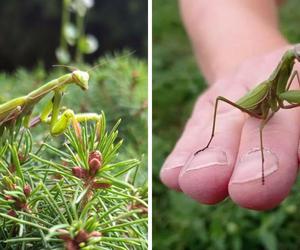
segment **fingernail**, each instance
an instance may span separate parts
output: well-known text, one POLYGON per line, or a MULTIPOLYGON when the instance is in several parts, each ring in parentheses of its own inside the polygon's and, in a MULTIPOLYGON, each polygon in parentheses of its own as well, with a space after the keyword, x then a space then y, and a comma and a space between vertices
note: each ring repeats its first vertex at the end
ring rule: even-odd
POLYGON ((207 149, 201 152, 200 152, 190 159, 185 168, 184 172, 186 172, 199 169, 204 168, 215 166, 223 166, 228 165, 228 163, 227 156, 225 152, 217 148, 207 148, 207 149))
POLYGON ((162 170, 167 170, 176 168, 181 167, 183 167, 185 165, 191 154, 191 152, 181 152, 179 153, 174 153, 169 157, 166 160, 162 168, 162 170))
MULTIPOLYGON (((262 178, 262 166, 261 149, 253 149, 243 156, 240 160, 234 171, 231 181, 233 183, 244 183, 257 180, 262 178)), ((269 176, 275 172, 276 172, 279 166, 279 161, 277 156, 270 150, 264 149, 264 175, 265 177, 269 176)))

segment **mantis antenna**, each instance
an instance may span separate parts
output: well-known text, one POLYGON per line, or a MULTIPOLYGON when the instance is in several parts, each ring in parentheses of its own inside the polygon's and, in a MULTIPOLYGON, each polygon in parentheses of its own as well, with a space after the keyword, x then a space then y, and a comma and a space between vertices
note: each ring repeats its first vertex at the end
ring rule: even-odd
POLYGON ((52 67, 62 67, 67 68, 73 70, 71 71, 79 70, 79 69, 73 66, 58 64, 54 64, 56 65, 52 65, 52 67))

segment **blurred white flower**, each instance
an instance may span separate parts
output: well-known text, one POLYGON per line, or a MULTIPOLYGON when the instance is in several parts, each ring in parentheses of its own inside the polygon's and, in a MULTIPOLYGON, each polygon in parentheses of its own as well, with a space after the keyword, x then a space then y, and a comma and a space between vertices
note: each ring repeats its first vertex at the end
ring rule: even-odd
POLYGON ((81 0, 85 5, 87 8, 90 8, 94 6, 94 0, 81 0))
POLYGON ((71 5, 72 9, 75 11, 79 13, 79 15, 84 16, 89 8, 92 8, 94 5, 94 0, 74 0, 72 4, 71 5))

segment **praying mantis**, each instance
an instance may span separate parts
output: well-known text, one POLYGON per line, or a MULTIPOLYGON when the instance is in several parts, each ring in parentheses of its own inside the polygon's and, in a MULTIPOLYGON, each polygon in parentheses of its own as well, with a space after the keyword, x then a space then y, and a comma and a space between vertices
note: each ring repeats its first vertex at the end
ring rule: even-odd
POLYGON ((40 121, 46 123, 50 123, 50 133, 55 136, 63 133, 71 122, 78 122, 90 120, 98 121, 100 119, 100 115, 93 113, 79 114, 75 115, 72 109, 65 110, 60 116, 60 108, 62 97, 67 86, 71 84, 75 84, 83 90, 87 90, 88 86, 89 76, 88 72, 78 70, 74 70, 73 72, 64 75, 47 83, 35 90, 24 96, 18 97, 11 100, 0 105, 0 131, 3 131, 4 127, 8 127, 10 122, 15 121, 24 117, 23 124, 25 127, 29 127, 31 114, 34 107, 41 99, 51 92, 54 93, 53 97, 44 108, 39 118, 40 121))
POLYGON ((262 174, 262 184, 264 185, 265 181, 264 172, 264 163, 263 140, 262 132, 264 127, 273 116, 279 109, 291 109, 300 106, 300 90, 289 90, 294 79, 296 76, 300 87, 300 82, 298 72, 293 69, 296 60, 300 63, 300 45, 296 45, 296 46, 286 51, 282 57, 279 63, 268 79, 262 82, 255 87, 238 100, 234 102, 222 96, 218 96, 214 105, 213 124, 210 139, 205 147, 195 152, 194 156, 208 148, 214 137, 218 104, 221 101, 226 103, 246 113, 251 116, 262 120, 260 124, 259 132, 260 138, 260 143, 262 174))

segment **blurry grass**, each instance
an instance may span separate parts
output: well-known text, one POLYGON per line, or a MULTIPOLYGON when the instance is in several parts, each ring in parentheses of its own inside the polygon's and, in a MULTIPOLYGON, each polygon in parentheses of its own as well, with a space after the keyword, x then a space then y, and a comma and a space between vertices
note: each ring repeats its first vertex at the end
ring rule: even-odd
MULTIPOLYGON (((106 114, 109 126, 112 126, 119 118, 123 119, 119 130, 120 137, 124 139, 124 146, 120 153, 120 159, 136 158, 142 161, 139 177, 140 184, 147 180, 147 79, 147 65, 145 60, 139 59, 130 54, 127 50, 122 53, 113 55, 108 55, 99 59, 95 64, 103 65, 90 72, 89 90, 84 92, 75 85, 69 85, 62 101, 62 105, 71 108, 76 107, 75 113, 86 112, 94 112, 99 113, 103 110, 106 114)), ((48 81, 70 72, 64 68, 55 68, 50 72, 46 72, 43 66, 39 65, 34 70, 30 71, 21 68, 11 75, 4 72, 0 72, 0 104, 12 98, 27 94, 34 89, 39 87, 48 81)), ((50 93, 33 111, 33 116, 38 115, 40 110, 52 96, 50 93)), ((38 126, 31 131, 37 136, 48 131, 48 128, 38 126)), ((82 70, 88 70, 93 66, 84 64, 82 65, 73 65, 82 70)))
MULTIPOLYGON (((154 199, 153 224, 153 248, 178 250, 189 249, 221 250, 230 249, 266 249, 270 250, 283 249, 300 249, 300 241, 298 234, 300 230, 300 197, 299 193, 300 183, 296 184, 290 196, 277 208, 269 212, 257 212, 243 209, 232 203, 229 199, 216 206, 208 206, 199 204, 186 197, 182 194, 171 191, 164 187, 159 180, 159 170, 165 158, 169 153, 180 134, 184 124, 190 113, 196 98, 205 89, 205 83, 195 63, 190 45, 180 20, 176 1, 170 0, 154 0, 153 7, 153 130, 153 171, 154 175, 153 192, 154 199)), ((282 31, 291 42, 295 43, 300 41, 300 3, 296 0, 289 0, 280 13, 282 31)))

